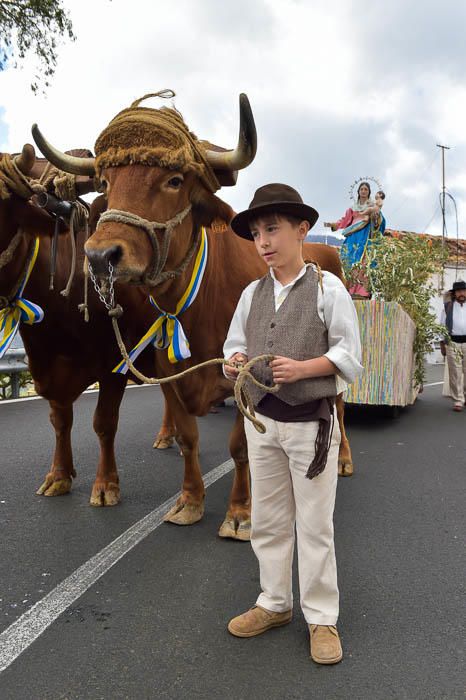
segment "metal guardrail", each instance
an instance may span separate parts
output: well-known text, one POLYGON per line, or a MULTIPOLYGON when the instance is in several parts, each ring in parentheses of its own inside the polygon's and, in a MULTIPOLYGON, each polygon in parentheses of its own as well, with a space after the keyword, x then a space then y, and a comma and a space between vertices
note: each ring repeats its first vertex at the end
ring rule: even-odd
POLYGON ((28 368, 26 354, 24 348, 10 348, 0 360, 0 374, 9 374, 11 377, 11 386, 12 398, 19 398, 20 392, 20 386, 19 375, 21 372, 28 371, 28 368))

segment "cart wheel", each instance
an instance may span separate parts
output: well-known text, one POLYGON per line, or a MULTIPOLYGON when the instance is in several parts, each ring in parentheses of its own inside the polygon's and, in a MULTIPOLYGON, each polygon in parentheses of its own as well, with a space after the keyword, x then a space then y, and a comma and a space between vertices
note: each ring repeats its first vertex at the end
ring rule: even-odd
POLYGON ((396 419, 400 417, 400 406, 390 406, 389 409, 389 415, 392 419, 396 419))

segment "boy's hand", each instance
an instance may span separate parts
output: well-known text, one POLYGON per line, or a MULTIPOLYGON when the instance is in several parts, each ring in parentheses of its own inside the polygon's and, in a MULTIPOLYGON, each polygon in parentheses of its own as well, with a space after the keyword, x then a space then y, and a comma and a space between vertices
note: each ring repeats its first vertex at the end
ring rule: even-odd
POLYGON ((304 378, 302 362, 284 357, 279 356, 272 360, 269 364, 273 372, 273 379, 275 384, 292 383, 304 378))
POLYGON ((244 364, 248 362, 248 357, 240 352, 236 353, 228 359, 228 364, 224 365, 225 375, 230 379, 235 380, 240 370, 234 365, 237 363, 244 364))

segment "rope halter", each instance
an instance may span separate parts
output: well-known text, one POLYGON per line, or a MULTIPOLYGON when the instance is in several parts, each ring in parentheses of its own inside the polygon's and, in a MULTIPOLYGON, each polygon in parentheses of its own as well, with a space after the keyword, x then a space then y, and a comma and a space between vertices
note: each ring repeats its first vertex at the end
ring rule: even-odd
POLYGON ((116 209, 109 209, 100 216, 96 229, 106 223, 111 222, 129 225, 143 230, 148 236, 151 242, 153 250, 153 257, 152 264, 149 270, 144 276, 142 282, 150 286, 155 286, 169 279, 173 279, 184 272, 193 256, 199 242, 199 235, 195 236, 193 242, 180 266, 175 271, 168 271, 164 270, 168 255, 171 238, 174 229, 183 222, 192 209, 192 205, 190 203, 186 208, 164 223, 147 220, 134 213, 116 209), (165 230, 161 247, 156 233, 157 230, 165 230))

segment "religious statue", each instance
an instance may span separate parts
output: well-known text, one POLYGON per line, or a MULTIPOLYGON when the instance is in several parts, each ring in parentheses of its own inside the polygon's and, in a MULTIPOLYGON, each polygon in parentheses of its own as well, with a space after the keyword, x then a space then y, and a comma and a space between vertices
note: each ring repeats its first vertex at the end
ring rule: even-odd
POLYGON ((371 197, 371 188, 368 180, 373 178, 366 179, 354 182, 350 192, 352 196, 355 185, 359 183, 356 199, 353 197, 353 206, 347 210, 341 219, 333 223, 327 222, 323 225, 329 227, 334 231, 339 230, 346 239, 340 249, 340 256, 348 274, 354 266, 358 267, 357 279, 350 279, 350 285, 349 290, 353 297, 366 298, 370 295, 365 286, 361 266, 363 264, 367 248, 376 237, 383 234, 385 230, 385 218, 382 211, 385 198, 385 194, 377 181, 375 181, 379 188, 373 201, 371 197))

